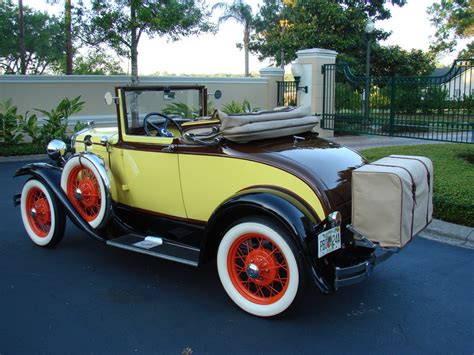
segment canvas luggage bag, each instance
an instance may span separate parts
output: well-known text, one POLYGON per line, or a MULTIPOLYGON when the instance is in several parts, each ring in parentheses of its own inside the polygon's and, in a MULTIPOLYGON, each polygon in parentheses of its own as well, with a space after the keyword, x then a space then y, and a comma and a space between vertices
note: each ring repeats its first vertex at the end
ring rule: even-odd
POLYGON ((425 157, 396 155, 392 155, 361 167, 353 171, 352 182, 352 225, 354 229, 373 242, 377 243, 383 247, 393 247, 400 248, 405 246, 412 238, 426 227, 432 219, 433 166, 431 160, 425 157))

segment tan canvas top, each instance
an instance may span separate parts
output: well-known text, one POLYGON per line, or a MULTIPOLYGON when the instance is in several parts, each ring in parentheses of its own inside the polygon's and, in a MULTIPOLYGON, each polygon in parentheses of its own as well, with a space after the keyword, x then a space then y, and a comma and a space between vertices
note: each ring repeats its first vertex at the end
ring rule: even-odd
POLYGON ((319 118, 311 114, 310 106, 302 106, 292 109, 286 109, 270 111, 265 111, 235 115, 228 115, 218 110, 218 115, 221 122, 220 131, 223 137, 232 141, 239 142, 244 142, 261 139, 265 139, 278 137, 299 134, 312 130, 319 122, 319 118))

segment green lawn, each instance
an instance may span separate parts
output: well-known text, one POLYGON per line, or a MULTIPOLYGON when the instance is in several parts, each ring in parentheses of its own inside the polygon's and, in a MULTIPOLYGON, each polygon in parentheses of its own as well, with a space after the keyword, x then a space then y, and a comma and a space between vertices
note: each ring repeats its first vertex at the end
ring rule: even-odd
POLYGON ((472 227, 474 227, 474 144, 437 144, 435 145, 395 146, 367 149, 360 152, 371 161, 392 154, 419 155, 428 157, 433 161, 434 167, 434 217, 443 220, 472 227))

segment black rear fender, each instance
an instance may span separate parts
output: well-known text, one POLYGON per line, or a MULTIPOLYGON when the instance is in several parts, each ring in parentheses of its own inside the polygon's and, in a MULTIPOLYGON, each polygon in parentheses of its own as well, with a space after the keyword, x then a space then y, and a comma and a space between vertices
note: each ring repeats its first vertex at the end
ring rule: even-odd
POLYGON ((201 262, 203 263, 215 257, 219 243, 226 231, 238 220, 246 217, 257 216, 266 217, 276 222, 285 229, 295 242, 307 268, 309 273, 312 277, 320 289, 324 292, 329 292, 331 288, 320 274, 314 264, 312 258, 308 245, 307 240, 314 234, 315 226, 320 222, 315 215, 294 197, 277 190, 265 189, 254 189, 252 190, 245 190, 231 198, 219 206, 210 218, 201 247, 201 262))

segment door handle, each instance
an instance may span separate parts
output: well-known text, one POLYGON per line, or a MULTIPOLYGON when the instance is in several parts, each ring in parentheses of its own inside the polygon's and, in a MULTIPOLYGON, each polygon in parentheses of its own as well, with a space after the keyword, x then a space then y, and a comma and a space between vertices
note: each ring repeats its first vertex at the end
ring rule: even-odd
POLYGON ((174 152, 176 149, 176 145, 172 144, 171 144, 168 146, 163 148, 162 151, 165 152, 174 152))

